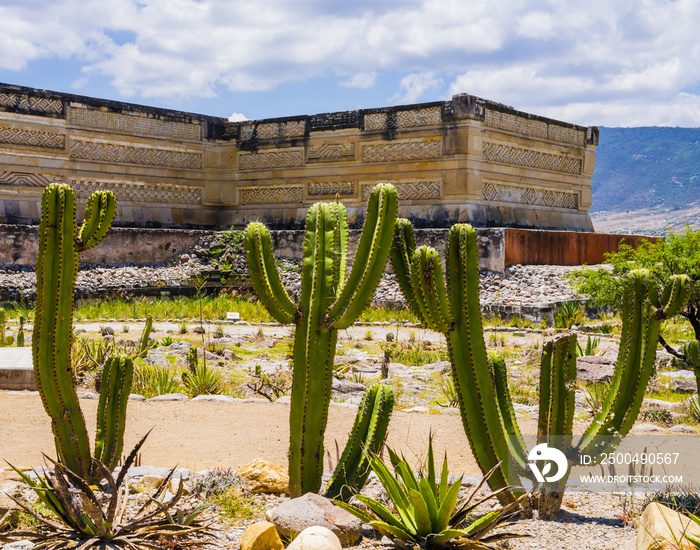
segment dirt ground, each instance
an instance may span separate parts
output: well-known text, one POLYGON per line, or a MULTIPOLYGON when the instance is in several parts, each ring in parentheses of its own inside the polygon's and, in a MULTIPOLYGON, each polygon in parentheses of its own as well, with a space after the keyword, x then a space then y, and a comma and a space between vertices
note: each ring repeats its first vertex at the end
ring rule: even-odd
MULTIPOLYGON (((142 450, 142 465, 171 467, 177 465, 196 471, 221 467, 239 467, 258 457, 280 465, 286 465, 289 433, 289 404, 191 402, 129 402, 124 449, 130 449, 149 429, 154 428, 142 450)), ((433 432, 436 455, 441 457, 447 447, 451 474, 476 475, 480 473, 473 458, 459 415, 435 415, 397 411, 393 414, 389 429, 388 444, 416 461, 424 455, 429 433, 433 432)), ((42 465, 42 452, 54 456, 54 446, 48 417, 44 411, 39 396, 0 391, 0 459, 22 468, 42 465)), ((356 408, 331 405, 324 446, 335 456, 335 440, 342 451, 353 423, 356 408)), ((81 405, 93 438, 96 400, 81 400, 81 405)))

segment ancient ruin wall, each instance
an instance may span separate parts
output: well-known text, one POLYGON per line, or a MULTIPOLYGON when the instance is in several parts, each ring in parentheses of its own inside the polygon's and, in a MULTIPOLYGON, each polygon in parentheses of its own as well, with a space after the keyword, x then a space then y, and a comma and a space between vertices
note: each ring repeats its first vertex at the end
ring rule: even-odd
POLYGON ((110 188, 118 198, 117 224, 152 227, 218 227, 244 224, 257 218, 277 227, 302 228, 309 205, 319 200, 340 200, 347 206, 352 224, 360 225, 367 196, 375 183, 389 180, 399 189, 400 215, 410 218, 419 227, 446 227, 459 221, 481 226, 505 226, 592 231, 588 213, 598 133, 596 128, 587 128, 535 116, 469 95, 459 95, 446 102, 234 123, 219 118, 0 84, 0 223, 36 223, 39 217, 41 189, 55 180, 71 184, 82 202, 95 189, 110 188))

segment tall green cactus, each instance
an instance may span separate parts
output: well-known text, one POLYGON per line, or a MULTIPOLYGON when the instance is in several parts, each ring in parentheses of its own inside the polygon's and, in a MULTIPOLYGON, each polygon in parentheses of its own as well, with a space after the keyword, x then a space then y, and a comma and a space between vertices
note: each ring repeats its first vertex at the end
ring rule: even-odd
POLYGON ((282 285, 272 252, 270 235, 265 226, 259 223, 250 223, 245 232, 245 244, 249 271, 255 290, 263 304, 278 322, 296 324, 293 357, 293 372, 290 423, 290 442, 289 461, 290 491, 294 496, 319 491, 323 469, 323 442, 331 394, 332 370, 338 331, 351 325, 371 299, 384 269, 389 252, 398 205, 396 190, 390 184, 379 184, 370 193, 365 221, 352 269, 346 281, 346 261, 348 233, 345 207, 339 203, 316 203, 309 210, 307 218, 299 304, 293 303, 282 285))
POLYGON ((371 470, 369 462, 370 457, 379 454, 385 438, 394 404, 394 396, 392 390, 384 384, 376 384, 365 390, 350 436, 325 492, 325 496, 332 499, 348 500, 362 489, 371 470))
POLYGON ((696 384, 699 396, 700 394, 700 342, 697 340, 692 340, 684 345, 684 356, 685 360, 693 369, 696 380, 696 384))
POLYGON ((151 346, 150 340, 150 336, 152 329, 153 323, 153 319, 150 314, 146 316, 146 321, 137 347, 137 351, 136 358, 145 358, 147 353, 151 346))
POLYGON ((14 337, 10 335, 8 336, 5 335, 6 327, 6 311, 4 308, 0 308, 0 347, 4 347, 12 345, 14 341, 14 337))
POLYGON ((32 342, 33 361, 37 385, 44 407, 52 420, 52 428, 60 461, 72 471, 85 479, 91 476, 92 464, 88 434, 73 382, 71 357, 74 290, 78 267, 78 252, 96 245, 106 233, 116 213, 116 203, 112 192, 100 191, 92 194, 88 200, 84 222, 78 231, 75 215, 76 207, 73 191, 66 184, 51 184, 43 191, 39 251, 37 261, 37 303, 32 342))
MULTIPOLYGON (((447 235, 447 293, 444 284, 440 259, 436 250, 426 247, 416 248, 410 221, 400 219, 396 222, 391 258, 399 284, 409 304, 429 328, 445 334, 464 427, 477 462, 484 473, 502 463, 488 482, 494 490, 507 486, 507 469, 513 464, 522 475, 526 475, 527 452, 517 424, 508 391, 504 365, 496 365, 489 371, 479 304, 479 277, 476 233, 470 225, 456 224, 447 235)), ((648 271, 638 270, 630 273, 625 280, 620 351, 613 379, 602 408, 572 453, 596 456, 617 443, 631 428, 638 414, 653 365, 660 320, 674 315, 683 308, 687 299, 689 280, 686 276, 672 276, 660 300, 648 271)), ((573 419, 573 385, 575 381, 575 336, 566 335, 546 344, 542 360, 540 388, 541 395, 538 437, 542 443, 559 437, 558 444, 566 446, 570 442, 573 419)), ((564 482, 539 501, 540 517, 552 517, 560 507, 564 482)), ((503 492, 500 499, 505 503, 515 501, 516 494, 503 492)))
POLYGON ((24 323, 25 319, 23 315, 19 315, 19 324, 16 342, 17 347, 24 347, 24 341, 25 343, 24 334, 24 323))

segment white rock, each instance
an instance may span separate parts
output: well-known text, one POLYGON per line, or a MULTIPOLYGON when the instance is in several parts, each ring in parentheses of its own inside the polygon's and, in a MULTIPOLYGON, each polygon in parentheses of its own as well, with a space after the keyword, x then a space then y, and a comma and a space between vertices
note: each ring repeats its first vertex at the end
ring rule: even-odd
POLYGON ((343 550, 340 541, 334 533, 325 527, 315 526, 304 529, 294 540, 288 547, 287 550, 343 550))

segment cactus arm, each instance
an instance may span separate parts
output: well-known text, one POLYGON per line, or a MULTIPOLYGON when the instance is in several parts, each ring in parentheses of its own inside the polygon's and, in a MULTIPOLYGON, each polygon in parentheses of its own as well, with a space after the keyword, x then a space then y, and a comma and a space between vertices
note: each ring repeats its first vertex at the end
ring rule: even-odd
POLYGON ((520 473, 527 473, 527 452, 525 443, 517 421, 508 384, 506 362, 500 357, 489 356, 488 362, 491 370, 494 382, 494 388, 510 452, 516 467, 520 473))
POLYGON ((370 472, 368 456, 374 456, 378 454, 385 438, 394 403, 394 395, 390 388, 383 384, 376 384, 365 391, 350 436, 333 474, 326 490, 325 496, 332 499, 337 498, 347 501, 362 488, 370 472))
POLYGON ((398 201, 396 189, 391 184, 381 184, 374 187, 368 201, 367 214, 350 274, 337 300, 328 314, 328 325, 338 329, 347 328, 354 322, 371 299, 383 273, 391 247, 394 223, 398 209, 398 201))
POLYGON ((270 233, 262 223, 249 223, 245 231, 245 244, 247 263, 252 283, 259 298, 269 312, 279 323, 293 323, 297 314, 297 308, 290 299, 282 284, 272 252, 270 233))
POLYGON ((116 201, 112 191, 98 191, 91 194, 87 203, 85 217, 77 236, 76 245, 78 252, 86 250, 96 245, 103 238, 113 222, 116 212, 116 201))
POLYGON ((94 457, 106 465, 109 470, 114 470, 119 460, 123 447, 123 440, 127 405, 133 379, 133 361, 127 356, 120 355, 110 357, 105 364, 103 372, 103 384, 98 405, 97 418, 97 425, 94 457))
MULTIPOLYGON (((497 405, 493 395, 493 386, 487 366, 487 358, 481 321, 478 281, 479 277, 476 233, 470 225, 459 224, 452 227, 448 234, 447 257, 447 283, 450 309, 455 328, 446 335, 450 352, 453 378, 458 394, 463 425, 473 452, 482 471, 487 472, 502 461, 502 467, 495 470, 488 484, 494 489, 508 486, 505 474, 506 465, 509 458, 508 448, 497 405)), ((511 503, 513 496, 509 493, 502 493, 502 498, 511 503)))
POLYGON ((542 397, 542 393, 544 384, 541 384, 540 394, 541 404, 540 412, 544 408, 548 408, 547 419, 545 426, 541 426, 541 419, 538 428, 540 436, 544 437, 543 441, 552 436, 559 438, 569 436, 573 427, 574 401, 575 393, 574 388, 576 372, 575 361, 576 334, 566 334, 555 338, 552 342, 549 379, 550 389, 547 401, 542 397))
POLYGON ((32 342, 32 353, 37 386, 45 409, 51 418, 57 451, 62 462, 76 474, 86 477, 90 471, 91 459, 88 436, 85 423, 72 380, 71 350, 72 336, 73 294, 78 262, 75 240, 76 229, 74 197, 71 188, 63 184, 52 184, 45 189, 42 195, 42 216, 40 226, 40 238, 37 262, 37 309, 32 342))
POLYGON ((451 318, 446 295, 441 262, 437 251, 429 247, 421 246, 415 251, 411 265, 411 278, 412 286, 415 290, 415 296, 423 318, 428 326, 433 330, 444 333, 450 329, 451 318))
POLYGON ((402 218, 398 218, 395 222, 390 257, 393 269, 398 283, 411 311, 418 317, 422 319, 422 314, 416 299, 411 282, 411 263, 416 247, 415 238, 413 228, 409 220, 402 218))

